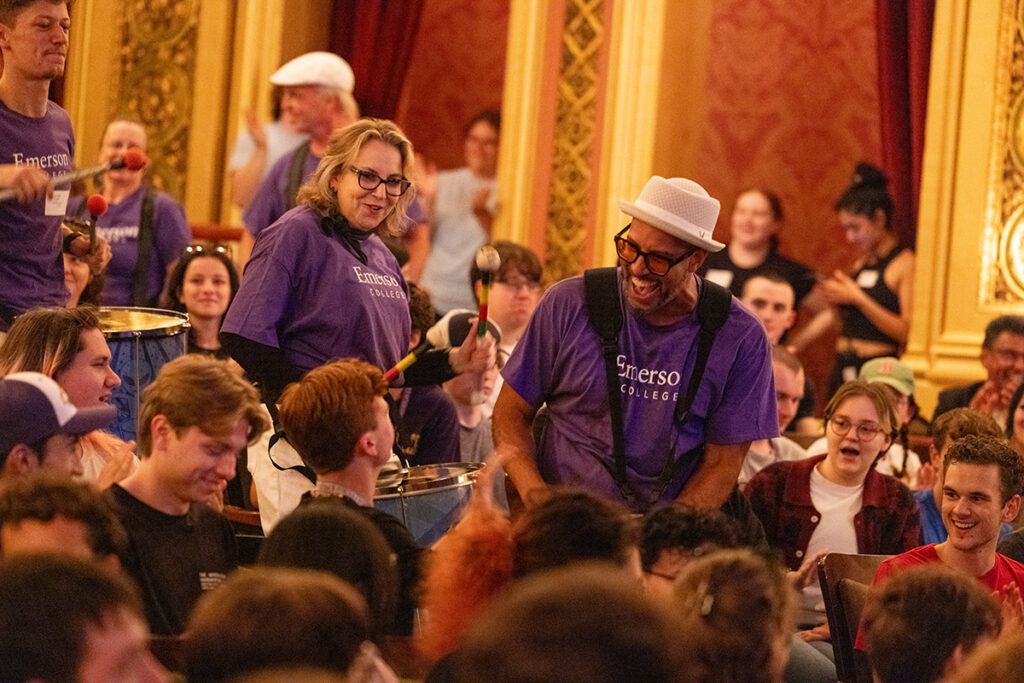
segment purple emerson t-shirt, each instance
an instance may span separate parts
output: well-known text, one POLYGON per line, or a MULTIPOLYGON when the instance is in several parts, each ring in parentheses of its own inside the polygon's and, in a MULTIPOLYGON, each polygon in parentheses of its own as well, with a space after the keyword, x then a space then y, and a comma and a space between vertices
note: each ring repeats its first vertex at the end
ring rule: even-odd
MULTIPOLYGON (((34 306, 63 306, 69 296, 64 281, 60 226, 66 210, 69 188, 65 185, 56 188, 53 197, 22 204, 13 200, 0 203, 0 304, 14 313, 20 313, 34 306)), ((24 165, 34 163, 52 176, 71 170, 74 156, 74 136, 67 112, 53 102, 47 102, 47 113, 41 118, 27 117, 11 110, 0 101, 0 164, 24 165)))
MULTIPOLYGON (((695 361, 699 325, 695 314, 670 326, 653 326, 623 301, 624 321, 619 337, 618 363, 628 478, 640 501, 647 501, 669 454, 677 458, 702 443, 734 444, 778 435, 776 404, 769 345, 760 322, 733 298, 728 318, 718 332, 687 421, 681 425, 673 417, 680 391, 685 392, 695 361)), ((598 336, 591 326, 585 308, 582 276, 558 282, 546 293, 502 373, 505 382, 535 409, 547 401, 549 422, 538 450, 538 468, 546 482, 582 485, 598 493, 623 500, 613 477, 614 461, 604 361, 598 336)), ((696 459, 686 464, 664 492, 662 500, 675 498, 700 464, 696 459)))
MULTIPOLYGON (((108 204, 108 211, 97 219, 97 233, 111 244, 112 258, 105 270, 104 305, 131 306, 133 283, 138 262, 138 234, 142 205, 147 188, 141 187, 118 204, 108 204)), ((191 241, 191 233, 183 207, 168 194, 157 191, 153 204, 152 247, 146 291, 146 306, 155 304, 162 288, 169 267, 181 254, 191 241)), ((68 214, 77 214, 86 198, 76 197, 68 214)))
POLYGON ((239 289, 226 316, 221 330, 281 350, 290 363, 304 372, 337 358, 357 357, 382 369, 390 368, 407 353, 411 326, 405 280, 396 259, 376 235, 360 243, 368 261, 365 265, 338 239, 321 231, 319 214, 310 207, 301 206, 287 212, 275 225, 258 236, 239 289))
POLYGON ((286 194, 290 167, 294 154, 307 153, 303 167, 303 183, 313 175, 321 158, 308 152, 308 148, 304 145, 294 151, 284 156, 274 164, 261 184, 256 194, 243 213, 243 223, 247 230, 255 237, 285 214, 288 209, 286 194))

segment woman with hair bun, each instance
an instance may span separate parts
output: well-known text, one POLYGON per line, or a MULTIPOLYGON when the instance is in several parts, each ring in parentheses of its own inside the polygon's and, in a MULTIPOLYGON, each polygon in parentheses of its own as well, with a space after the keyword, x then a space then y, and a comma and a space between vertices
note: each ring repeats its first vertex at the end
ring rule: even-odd
POLYGON ((880 169, 863 161, 857 165, 852 182, 835 204, 838 219, 847 240, 861 255, 854 267, 852 276, 838 269, 822 285, 823 295, 837 309, 823 314, 832 323, 838 314, 840 327, 835 364, 830 382, 830 392, 845 382, 854 379, 865 361, 882 356, 899 356, 909 336, 913 293, 914 255, 911 250, 902 248, 891 224, 893 201, 887 190, 888 180, 880 169))

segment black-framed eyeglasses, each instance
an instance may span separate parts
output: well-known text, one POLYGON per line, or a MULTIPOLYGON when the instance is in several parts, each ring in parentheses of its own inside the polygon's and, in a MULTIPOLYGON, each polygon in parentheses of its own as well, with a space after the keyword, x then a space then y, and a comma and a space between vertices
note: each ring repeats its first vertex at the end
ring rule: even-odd
POLYGON ((660 277, 665 276, 672 267, 692 256, 699 249, 695 247, 688 250, 681 256, 674 258, 654 252, 645 252, 633 241, 623 236, 631 227, 631 222, 614 236, 614 241, 618 257, 627 263, 633 264, 638 258, 643 257, 647 269, 654 275, 660 277))
POLYGON ((855 425, 849 420, 843 417, 834 417, 829 422, 832 429, 837 436, 844 437, 849 433, 853 428, 859 441, 869 441, 875 438, 879 434, 887 431, 875 423, 862 423, 855 425))
POLYGON ((384 179, 374 172, 359 169, 355 167, 350 167, 350 170, 357 175, 359 186, 363 189, 369 191, 373 191, 382 183, 384 184, 386 193, 391 196, 400 196, 404 194, 411 185, 411 181, 403 177, 399 178, 392 178, 384 179))

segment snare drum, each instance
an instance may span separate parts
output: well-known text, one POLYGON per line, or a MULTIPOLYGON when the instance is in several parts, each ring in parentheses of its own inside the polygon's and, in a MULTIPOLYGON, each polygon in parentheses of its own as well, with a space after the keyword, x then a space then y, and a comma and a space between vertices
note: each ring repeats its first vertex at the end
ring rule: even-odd
POLYGON ((374 507, 403 521, 417 542, 423 546, 429 546, 441 538, 461 517, 462 511, 469 502, 473 484, 477 473, 484 465, 477 463, 446 463, 411 467, 398 470, 382 471, 378 479, 374 502, 374 507))
POLYGON ((186 353, 189 324, 186 314, 159 309, 121 307, 104 307, 99 310, 100 328, 110 348, 112 369, 120 376, 122 384, 113 391, 110 403, 117 408, 117 417, 109 430, 124 441, 134 440, 137 432, 137 421, 142 393, 165 363, 186 353))

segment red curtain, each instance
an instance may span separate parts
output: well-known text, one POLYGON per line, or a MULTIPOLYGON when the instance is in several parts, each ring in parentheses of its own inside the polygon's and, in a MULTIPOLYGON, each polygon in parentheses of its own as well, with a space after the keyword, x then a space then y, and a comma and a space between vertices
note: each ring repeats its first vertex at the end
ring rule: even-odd
POLYGON ((893 223, 903 245, 912 247, 915 243, 917 223, 931 46, 935 4, 935 0, 875 0, 877 33, 878 79, 880 98, 883 166, 890 179, 890 188, 895 204, 893 223))
POLYGON ((352 67, 355 77, 355 95, 363 116, 394 118, 412 52, 425 0, 335 0, 331 24, 330 50, 346 59, 352 67))

